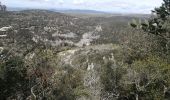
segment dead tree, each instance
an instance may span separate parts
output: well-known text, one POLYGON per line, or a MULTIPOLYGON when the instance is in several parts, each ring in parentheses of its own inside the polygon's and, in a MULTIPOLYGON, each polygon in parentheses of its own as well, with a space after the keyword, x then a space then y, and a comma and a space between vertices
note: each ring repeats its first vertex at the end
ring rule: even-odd
POLYGON ((0 11, 1 11, 5 12, 7 8, 6 5, 2 5, 1 1, 0 3, 0 11))

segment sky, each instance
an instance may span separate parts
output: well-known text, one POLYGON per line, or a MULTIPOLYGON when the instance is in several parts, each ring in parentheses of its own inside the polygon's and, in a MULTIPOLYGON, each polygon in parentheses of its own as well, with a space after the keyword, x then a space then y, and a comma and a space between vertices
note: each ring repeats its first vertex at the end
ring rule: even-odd
POLYGON ((45 9, 75 9, 92 10, 103 11, 107 12, 122 13, 138 13, 149 14, 155 7, 159 7, 161 5, 162 1, 163 0, 0 0, 1 2, 9 7, 21 7, 28 8, 45 9))

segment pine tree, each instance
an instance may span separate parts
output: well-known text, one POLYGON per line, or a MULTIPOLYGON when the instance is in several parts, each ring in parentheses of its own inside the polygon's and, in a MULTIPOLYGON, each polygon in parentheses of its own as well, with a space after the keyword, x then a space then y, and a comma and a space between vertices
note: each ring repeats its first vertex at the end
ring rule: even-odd
MULTIPOLYGON (((158 8, 156 8, 152 11, 153 17, 151 18, 147 21, 141 23, 137 25, 137 24, 133 22, 132 24, 131 22, 131 26, 135 28, 138 27, 139 27, 143 30, 148 33, 153 34, 156 36, 161 38, 161 41, 165 42, 164 43, 163 47, 165 51, 167 58, 170 58, 170 0, 163 0, 163 1, 162 5, 158 8)), ((169 62, 170 64, 170 61, 169 62)))

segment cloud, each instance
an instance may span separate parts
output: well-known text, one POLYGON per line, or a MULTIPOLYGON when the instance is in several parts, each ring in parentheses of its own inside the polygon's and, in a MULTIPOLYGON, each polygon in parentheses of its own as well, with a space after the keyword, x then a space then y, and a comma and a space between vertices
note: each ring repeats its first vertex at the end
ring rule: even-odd
POLYGON ((35 2, 43 1, 47 2, 51 0, 24 0, 27 1, 37 1, 35 2))
POLYGON ((64 0, 58 0, 58 3, 62 5, 64 4, 64 0))
POLYGON ((23 7, 38 8, 59 8, 82 9, 99 10, 103 11, 120 12, 127 12, 146 13, 150 13, 150 10, 154 9, 157 5, 157 7, 161 5, 162 0, 154 0, 154 3, 153 0, 118 0, 0 0, 9 6, 13 6, 14 5, 23 7))
POLYGON ((73 2, 73 5, 81 5, 87 3, 83 0, 73 0, 72 4, 73 2))

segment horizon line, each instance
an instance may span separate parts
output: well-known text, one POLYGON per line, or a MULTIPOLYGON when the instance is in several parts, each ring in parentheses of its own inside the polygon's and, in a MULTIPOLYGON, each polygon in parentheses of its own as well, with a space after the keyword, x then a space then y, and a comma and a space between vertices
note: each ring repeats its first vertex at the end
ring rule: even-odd
POLYGON ((12 6, 14 7, 11 6, 6 8, 10 11, 16 11, 31 10, 47 10, 52 11, 54 10, 65 11, 71 10, 75 11, 73 10, 86 11, 94 11, 100 13, 116 14, 135 14, 144 15, 142 14, 150 15, 151 13, 152 12, 148 13, 140 13, 130 12, 126 12, 112 11, 106 11, 91 9, 83 9, 79 8, 81 9, 67 8, 44 8, 30 7, 16 7, 12 6), (19 9, 17 10, 11 10, 13 9, 19 9))

